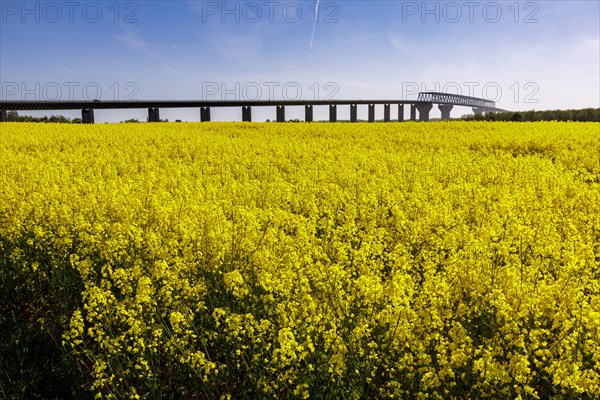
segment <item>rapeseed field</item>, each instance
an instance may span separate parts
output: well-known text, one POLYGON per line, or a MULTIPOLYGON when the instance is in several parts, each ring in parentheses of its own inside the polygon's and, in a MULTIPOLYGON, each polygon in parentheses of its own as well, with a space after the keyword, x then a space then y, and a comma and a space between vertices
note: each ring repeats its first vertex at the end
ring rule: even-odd
POLYGON ((0 351, 0 394, 34 393, 44 387, 48 394, 104 398, 243 398, 600 399, 600 123, 407 122, 403 123, 199 123, 88 125, 5 123, 0 124, 0 351))

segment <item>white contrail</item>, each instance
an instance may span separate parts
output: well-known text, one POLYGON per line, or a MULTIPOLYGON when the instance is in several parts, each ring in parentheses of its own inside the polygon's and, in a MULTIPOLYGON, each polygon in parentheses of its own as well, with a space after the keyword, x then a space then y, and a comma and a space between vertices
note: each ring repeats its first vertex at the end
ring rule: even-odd
POLYGON ((320 0, 316 0, 315 10, 313 26, 310 42, 309 53, 309 59, 311 58, 314 36, 317 22, 318 20, 318 16, 319 4, 320 0))

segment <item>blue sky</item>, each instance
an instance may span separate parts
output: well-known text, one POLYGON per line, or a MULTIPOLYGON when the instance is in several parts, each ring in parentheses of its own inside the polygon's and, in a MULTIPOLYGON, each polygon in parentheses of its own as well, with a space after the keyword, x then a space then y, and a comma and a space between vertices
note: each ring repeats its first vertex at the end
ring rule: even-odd
MULTIPOLYGON (((0 0, 0 97, 7 100, 134 99, 360 99, 412 99, 419 90, 445 91, 495 99, 499 107, 515 110, 600 107, 600 1, 319 1, 315 23, 316 1, 14 1, 0 0)), ((131 118, 146 119, 146 110, 96 111, 96 121, 115 121, 131 118)), ((198 110, 161 110, 161 118, 198 120, 198 110)), ((215 119, 237 118, 238 110, 214 110, 215 119)), ((274 110, 252 110, 256 120, 274 118, 274 110)), ((302 109, 288 111, 288 117, 302 117, 302 109)), ((452 111, 455 116, 471 112, 463 107, 452 111)), ((325 118, 327 110, 316 110, 315 118, 325 118)), ((62 112, 73 118, 79 112, 62 112)))

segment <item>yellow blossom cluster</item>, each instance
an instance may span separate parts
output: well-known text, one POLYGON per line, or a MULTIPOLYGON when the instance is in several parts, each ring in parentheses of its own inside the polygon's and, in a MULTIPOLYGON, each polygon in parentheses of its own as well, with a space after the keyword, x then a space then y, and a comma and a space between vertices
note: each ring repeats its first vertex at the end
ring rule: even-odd
POLYGON ((76 361, 86 393, 104 398, 453 398, 592 399, 600 396, 600 123, 409 122, 405 123, 308 124, 208 123, 93 125, 2 123, 0 133, 0 251, 3 269, 15 275, 33 297, 27 306, 12 304, 16 319, 43 314, 26 311, 38 305, 57 314, 55 329, 44 318, 38 323, 57 334, 56 345, 76 361), (34 293, 41 289, 55 300, 34 293))

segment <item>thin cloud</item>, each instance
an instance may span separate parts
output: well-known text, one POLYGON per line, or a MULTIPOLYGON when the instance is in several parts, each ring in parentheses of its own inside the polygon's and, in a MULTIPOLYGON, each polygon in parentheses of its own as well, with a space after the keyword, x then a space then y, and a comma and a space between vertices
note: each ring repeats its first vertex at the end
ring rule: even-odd
POLYGON ((240 35, 230 32, 222 31, 217 33, 211 38, 212 46, 219 56, 227 59, 238 60, 253 58, 259 55, 263 42, 262 38, 258 34, 244 35, 240 35))
POLYGON ((337 44, 352 44, 369 40, 370 40, 381 35, 380 34, 376 32, 372 32, 374 33, 370 33, 359 35, 348 37, 343 39, 339 39, 334 42, 337 44))
POLYGON ((125 30, 125 34, 115 34, 114 38, 131 49, 139 53, 149 57, 155 58, 159 58, 158 53, 151 49, 151 48, 145 41, 140 38, 134 33, 128 30, 125 30))
MULTIPOLYGON (((156 47, 149 44, 132 31, 122 27, 124 34, 118 34, 112 35, 116 40, 137 53, 141 54, 158 62, 158 67, 175 75, 184 76, 181 72, 172 66, 170 64, 169 60, 160 55, 153 47, 156 47)), ((176 48, 175 44, 172 45, 176 48)))
POLYGON ((405 55, 411 55, 416 54, 416 49, 413 42, 407 40, 397 35, 392 35, 388 38, 390 43, 396 50, 405 55))

